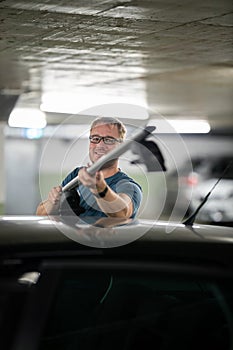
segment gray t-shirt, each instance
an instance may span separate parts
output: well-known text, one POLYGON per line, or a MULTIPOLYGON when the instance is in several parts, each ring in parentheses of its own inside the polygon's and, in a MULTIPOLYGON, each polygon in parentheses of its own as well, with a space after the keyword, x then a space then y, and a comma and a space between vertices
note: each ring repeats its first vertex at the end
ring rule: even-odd
MULTIPOLYGON (((142 191, 141 186, 126 174, 120 171, 115 174, 105 179, 106 183, 111 189, 117 193, 124 193, 128 195, 131 199, 133 203, 133 213, 131 217, 133 219, 136 215, 140 206, 142 198, 142 191)), ((79 215, 80 217, 89 216, 102 217, 106 217, 107 215, 101 211, 94 196, 88 188, 80 184, 77 190, 80 196, 80 206, 85 209, 85 212, 79 215)), ((77 167, 63 180, 62 185, 63 186, 70 182, 73 178, 77 176, 79 171, 82 167, 77 167)))

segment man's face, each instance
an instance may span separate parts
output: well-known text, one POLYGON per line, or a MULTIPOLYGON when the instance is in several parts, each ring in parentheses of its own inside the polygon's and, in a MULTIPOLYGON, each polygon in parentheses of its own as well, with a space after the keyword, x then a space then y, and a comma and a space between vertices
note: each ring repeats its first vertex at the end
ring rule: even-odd
MULTIPOLYGON (((97 144, 90 142, 89 147, 89 155, 90 159, 93 163, 95 162, 101 157, 119 145, 118 141, 115 144, 111 145, 105 144, 103 140, 102 140, 97 144)), ((96 125, 91 131, 90 136, 110 137, 112 138, 119 139, 119 134, 118 129, 116 125, 106 124, 99 124, 101 125, 96 125)))

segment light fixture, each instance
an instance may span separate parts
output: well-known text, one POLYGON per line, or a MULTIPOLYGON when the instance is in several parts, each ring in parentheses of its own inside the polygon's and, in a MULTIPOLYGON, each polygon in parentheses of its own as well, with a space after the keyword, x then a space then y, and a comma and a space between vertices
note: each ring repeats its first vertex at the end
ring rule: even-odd
POLYGON ((46 122, 46 118, 44 113, 38 109, 34 108, 14 108, 9 117, 8 123, 10 127, 28 128, 33 129, 41 129, 45 127, 47 123, 46 122))
POLYGON ((210 130, 211 129, 209 123, 205 120, 195 120, 189 119, 191 120, 168 120, 168 121, 178 134, 179 133, 208 133, 210 130))
POLYGON ((100 94, 97 88, 90 90, 86 93, 82 92, 73 93, 57 92, 51 92, 43 93, 40 107, 41 111, 52 113, 74 114, 78 114, 84 111, 89 110, 93 110, 99 106, 103 107, 108 105, 117 107, 118 116, 119 118, 119 113, 123 115, 128 118, 141 119, 148 119, 148 114, 144 112, 147 107, 147 103, 143 93, 139 96, 117 95, 118 96, 109 95, 105 93, 100 94), (124 105, 125 107, 121 109, 120 105, 124 105), (126 109, 126 105, 132 106, 126 109), (131 111, 132 117, 129 116, 131 111))
POLYGON ((201 119, 178 119, 178 116, 177 119, 150 119, 148 124, 151 125, 155 125, 156 127, 156 131, 159 133, 166 133, 170 134, 174 133, 185 134, 204 134, 209 133, 211 129, 209 124, 207 120, 201 119))
POLYGON ((25 138, 30 139, 38 139, 42 137, 43 135, 43 129, 41 128, 23 128, 23 133, 22 133, 25 138))

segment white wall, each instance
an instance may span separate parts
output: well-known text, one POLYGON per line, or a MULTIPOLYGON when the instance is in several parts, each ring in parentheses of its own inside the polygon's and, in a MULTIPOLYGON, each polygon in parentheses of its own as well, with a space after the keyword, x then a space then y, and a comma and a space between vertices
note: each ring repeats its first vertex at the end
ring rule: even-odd
POLYGON ((5 196, 6 194, 5 203, 5 214, 34 214, 38 203, 38 156, 38 143, 31 140, 23 139, 11 139, 6 141, 5 146, 5 160, 6 158, 5 167, 5 196))

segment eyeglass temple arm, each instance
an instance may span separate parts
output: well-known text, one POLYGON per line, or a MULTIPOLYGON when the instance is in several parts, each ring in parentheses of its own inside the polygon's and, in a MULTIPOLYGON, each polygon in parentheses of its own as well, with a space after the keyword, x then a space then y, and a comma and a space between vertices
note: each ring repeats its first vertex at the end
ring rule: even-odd
MULTIPOLYGON (((117 147, 108 153, 103 156, 96 162, 88 168, 87 167, 87 172, 91 175, 93 175, 99 170, 108 162, 119 157, 123 154, 130 149, 131 144, 136 141, 140 143, 141 142, 154 131, 156 127, 154 126, 147 126, 147 127, 134 133, 131 138, 132 139, 127 140, 122 143, 117 147)), ((77 175, 74 179, 73 179, 62 188, 63 192, 67 191, 79 186, 81 183, 77 175)))

